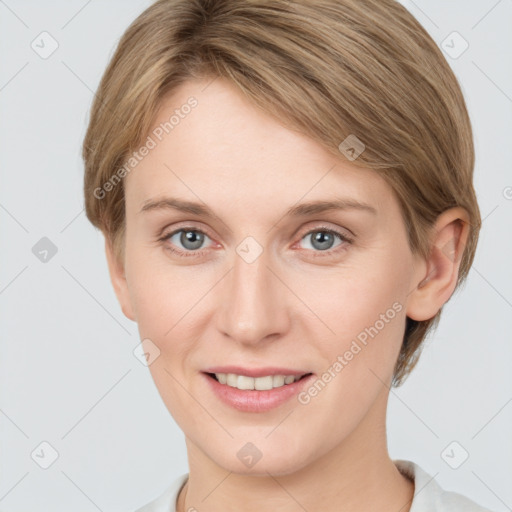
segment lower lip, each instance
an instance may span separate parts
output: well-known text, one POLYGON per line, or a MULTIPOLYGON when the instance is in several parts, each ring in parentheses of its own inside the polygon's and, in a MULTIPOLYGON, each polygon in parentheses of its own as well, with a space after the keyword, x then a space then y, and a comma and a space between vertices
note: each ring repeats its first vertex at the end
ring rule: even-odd
POLYGON ((307 376, 293 383, 269 390, 243 390, 220 383, 214 378, 203 372, 203 375, 216 395, 222 402, 240 411, 247 412, 264 412, 277 407, 283 404, 299 393, 302 388, 311 382, 314 376, 313 374, 307 376))

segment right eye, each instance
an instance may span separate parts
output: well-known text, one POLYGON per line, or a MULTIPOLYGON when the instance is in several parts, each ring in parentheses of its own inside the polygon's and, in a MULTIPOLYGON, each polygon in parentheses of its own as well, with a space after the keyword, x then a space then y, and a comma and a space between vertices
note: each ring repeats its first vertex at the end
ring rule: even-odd
POLYGON ((205 240, 205 238, 209 238, 207 234, 197 228, 191 227, 184 227, 163 235, 159 240, 166 243, 166 247, 173 252, 185 257, 201 255, 203 251, 198 251, 205 240))

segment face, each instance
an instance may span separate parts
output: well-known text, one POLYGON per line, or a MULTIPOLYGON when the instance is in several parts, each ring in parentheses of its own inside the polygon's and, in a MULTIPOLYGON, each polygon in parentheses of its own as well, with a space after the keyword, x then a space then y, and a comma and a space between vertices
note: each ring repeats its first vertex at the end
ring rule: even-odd
MULTIPOLYGON (((251 106, 229 83, 217 78, 213 83, 189 81, 163 102, 154 126, 167 122, 176 108, 183 114, 169 133, 149 134, 156 144, 125 179, 126 203, 126 229, 124 271, 117 279, 116 290, 126 315, 138 323, 141 340, 146 339, 154 358, 149 367, 157 387, 169 411, 192 444, 219 466, 236 473, 283 474, 307 465, 347 441, 387 393, 403 336, 410 292, 419 274, 417 262, 410 251, 398 203, 387 183, 374 171, 352 167, 342 154, 337 160, 319 145, 251 106), (207 375, 214 372, 272 376, 255 380, 260 387, 282 383, 278 375, 310 375, 274 390, 238 390, 207 375), (259 452, 263 457, 253 469, 241 459, 259 452), (192 96, 197 102, 193 108, 182 108, 192 96), (338 207, 320 208, 326 202, 336 202, 338 207)), ((254 382, 236 377, 225 377, 243 387, 254 382)))

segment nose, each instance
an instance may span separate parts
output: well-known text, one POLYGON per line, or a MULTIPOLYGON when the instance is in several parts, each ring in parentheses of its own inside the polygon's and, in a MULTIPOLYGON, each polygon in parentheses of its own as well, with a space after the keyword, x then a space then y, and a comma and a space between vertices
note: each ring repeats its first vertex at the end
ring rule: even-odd
POLYGON ((256 345, 266 341, 273 341, 286 332, 290 325, 290 316, 289 305, 291 292, 287 288, 282 279, 271 266, 269 255, 264 250, 254 261, 250 262, 242 257, 238 253, 234 254, 233 268, 225 277, 221 286, 217 314, 217 327, 221 333, 244 345, 256 345))

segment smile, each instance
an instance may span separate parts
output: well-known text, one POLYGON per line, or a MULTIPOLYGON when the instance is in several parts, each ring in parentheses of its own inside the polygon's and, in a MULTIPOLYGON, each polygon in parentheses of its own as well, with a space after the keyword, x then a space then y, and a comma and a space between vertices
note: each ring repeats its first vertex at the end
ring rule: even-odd
POLYGON ((295 382, 310 374, 296 375, 269 375, 255 378, 253 377, 231 373, 209 373, 209 375, 216 379, 219 383, 236 388, 240 390, 268 390, 285 386, 295 382))
POLYGON ((301 392, 307 386, 311 384, 315 377, 313 373, 301 374, 280 374, 266 375, 259 371, 260 377, 251 377, 243 374, 216 372, 201 372, 208 387, 216 398, 226 405, 241 412, 262 413, 283 405, 301 392))

